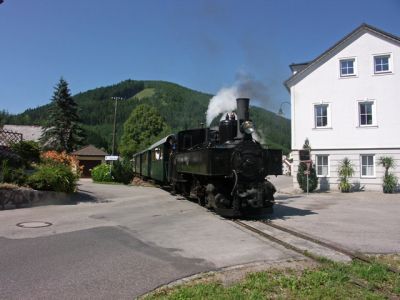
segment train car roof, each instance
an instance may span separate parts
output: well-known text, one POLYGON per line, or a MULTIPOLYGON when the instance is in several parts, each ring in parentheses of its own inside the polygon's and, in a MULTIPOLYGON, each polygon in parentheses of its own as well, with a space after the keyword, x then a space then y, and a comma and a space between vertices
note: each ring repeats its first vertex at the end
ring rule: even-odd
POLYGON ((146 149, 144 150, 143 150, 132 155, 132 157, 135 157, 142 154, 148 150, 146 149))
POLYGON ((172 134, 170 135, 169 135, 158 141, 145 150, 144 151, 150 150, 155 148, 167 142, 167 141, 170 137, 174 137, 176 136, 172 134))

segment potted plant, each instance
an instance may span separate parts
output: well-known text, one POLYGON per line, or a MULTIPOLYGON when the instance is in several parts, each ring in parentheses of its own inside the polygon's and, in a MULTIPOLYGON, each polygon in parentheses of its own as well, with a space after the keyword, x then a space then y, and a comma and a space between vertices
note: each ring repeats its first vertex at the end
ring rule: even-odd
POLYGON ((395 167, 395 162, 393 157, 386 156, 384 157, 380 157, 379 162, 377 163, 385 168, 385 174, 383 180, 383 192, 386 193, 393 193, 396 191, 398 183, 398 179, 393 173, 389 173, 389 169, 395 167))
POLYGON ((350 192, 351 190, 351 185, 349 182, 349 177, 352 177, 354 173, 354 169, 352 164, 350 160, 346 157, 341 161, 341 162, 338 169, 339 181, 339 190, 344 193, 350 192))

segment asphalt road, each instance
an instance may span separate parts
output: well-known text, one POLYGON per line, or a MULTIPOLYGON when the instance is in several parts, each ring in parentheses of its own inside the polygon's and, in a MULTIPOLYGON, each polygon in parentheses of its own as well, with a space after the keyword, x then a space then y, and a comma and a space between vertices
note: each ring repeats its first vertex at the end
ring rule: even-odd
POLYGON ((100 227, 39 238, 11 240, 0 239, 1 248, 0 279, 1 284, 0 299, 129 299, 152 289, 161 283, 197 272, 209 269, 213 266, 202 260, 185 258, 174 255, 173 250, 162 249, 145 244, 128 233, 115 227, 100 227))
POLYGON ((63 204, 0 211, 0 299, 130 299, 177 279, 201 272, 213 270, 229 266, 258 262, 271 263, 303 258, 292 252, 277 245, 263 241, 256 236, 244 231, 231 222, 220 217, 195 204, 156 188, 132 187, 113 185, 94 184, 89 181, 81 181, 80 188, 79 202, 71 205, 63 204), (15 224, 29 221, 51 222, 52 226, 40 228, 20 228, 15 224))

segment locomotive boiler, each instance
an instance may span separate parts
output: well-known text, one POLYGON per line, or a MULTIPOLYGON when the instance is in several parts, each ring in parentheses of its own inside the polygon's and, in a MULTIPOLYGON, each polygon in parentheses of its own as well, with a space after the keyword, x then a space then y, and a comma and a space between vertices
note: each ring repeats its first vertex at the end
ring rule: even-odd
POLYGON ((249 117, 249 98, 238 98, 236 115, 232 113, 226 115, 225 119, 221 120, 217 129, 203 128, 185 130, 169 136, 158 142, 142 152, 134 155, 134 171, 139 175, 169 184, 173 191, 197 200, 200 205, 215 210, 218 214, 228 217, 251 216, 271 213, 273 209, 275 187, 266 179, 267 175, 282 175, 281 150, 264 149, 252 136, 254 129, 253 124, 249 117))

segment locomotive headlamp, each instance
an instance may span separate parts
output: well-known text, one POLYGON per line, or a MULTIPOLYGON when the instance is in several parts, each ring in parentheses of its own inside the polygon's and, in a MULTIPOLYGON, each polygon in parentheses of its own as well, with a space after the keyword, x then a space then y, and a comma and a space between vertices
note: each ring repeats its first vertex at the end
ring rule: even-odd
POLYGON ((244 123, 243 121, 242 128, 246 134, 251 134, 255 131, 253 125, 254 124, 250 121, 245 121, 244 123))

